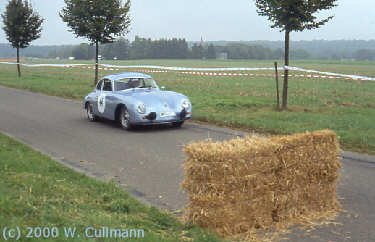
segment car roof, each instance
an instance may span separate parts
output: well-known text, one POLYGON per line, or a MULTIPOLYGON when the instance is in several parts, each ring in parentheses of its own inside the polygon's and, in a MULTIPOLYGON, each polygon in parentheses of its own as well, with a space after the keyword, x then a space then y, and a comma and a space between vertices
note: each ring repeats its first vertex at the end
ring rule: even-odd
POLYGON ((134 72, 125 72, 123 73, 119 73, 106 76, 103 78, 106 78, 114 81, 123 79, 128 78, 151 78, 152 80, 152 77, 146 74, 134 72))

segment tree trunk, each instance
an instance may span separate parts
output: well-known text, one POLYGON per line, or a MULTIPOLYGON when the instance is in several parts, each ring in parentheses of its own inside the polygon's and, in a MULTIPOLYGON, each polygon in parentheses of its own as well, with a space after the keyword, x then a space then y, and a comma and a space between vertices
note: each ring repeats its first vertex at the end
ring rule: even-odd
POLYGON ((279 89, 279 85, 278 70, 278 65, 277 65, 278 63, 276 62, 274 63, 275 67, 275 75, 276 85, 277 101, 277 110, 280 111, 280 104, 279 89))
POLYGON ((99 44, 97 40, 96 42, 96 58, 95 71, 95 75, 94 86, 96 86, 98 82, 98 60, 99 44))
MULTIPOLYGON (((284 72, 284 76, 283 91, 282 104, 282 108, 283 110, 287 109, 288 97, 288 81, 289 73, 288 69, 285 69, 284 72)), ((289 66, 289 51, 290 35, 290 31, 286 29, 285 32, 285 55, 284 53, 285 59, 284 63, 285 62, 284 66, 289 66)))
POLYGON ((19 47, 17 47, 17 63, 18 77, 21 78, 20 62, 19 59, 19 47))

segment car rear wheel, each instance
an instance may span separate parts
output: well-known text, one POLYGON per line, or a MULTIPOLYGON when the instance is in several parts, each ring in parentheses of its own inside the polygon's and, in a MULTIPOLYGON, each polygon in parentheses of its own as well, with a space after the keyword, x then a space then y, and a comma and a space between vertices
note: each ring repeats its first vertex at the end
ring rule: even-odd
POLYGON ((180 122, 175 122, 174 121, 173 126, 178 128, 182 126, 184 122, 185 121, 178 121, 180 122))
POLYGON ((97 119, 96 115, 93 113, 93 109, 91 104, 89 102, 86 106, 87 119, 92 122, 96 121, 97 119))
POLYGON ((126 130, 130 130, 132 127, 132 125, 130 123, 130 115, 126 107, 123 106, 121 109, 120 114, 119 121, 122 128, 126 130))

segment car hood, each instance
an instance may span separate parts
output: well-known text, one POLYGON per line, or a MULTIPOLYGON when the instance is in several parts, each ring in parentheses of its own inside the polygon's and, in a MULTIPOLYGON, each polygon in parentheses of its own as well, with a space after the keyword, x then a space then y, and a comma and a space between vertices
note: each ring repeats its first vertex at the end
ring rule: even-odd
POLYGON ((179 93, 169 91, 151 90, 145 89, 147 90, 130 90, 126 92, 123 93, 123 95, 130 96, 132 97, 133 101, 137 102, 141 102, 145 104, 147 108, 148 107, 157 110, 168 108, 173 110, 180 109, 182 100, 184 99, 188 99, 187 97, 179 93))

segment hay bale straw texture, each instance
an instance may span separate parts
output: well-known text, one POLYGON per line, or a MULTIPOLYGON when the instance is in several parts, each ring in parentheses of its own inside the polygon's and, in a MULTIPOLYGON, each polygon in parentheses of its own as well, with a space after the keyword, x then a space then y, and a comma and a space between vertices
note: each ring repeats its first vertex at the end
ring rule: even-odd
POLYGON ((209 228, 214 230, 223 236, 230 236, 260 229, 285 227, 301 220, 322 218, 331 212, 338 211, 339 205, 336 194, 336 184, 341 166, 339 159, 340 148, 335 133, 329 130, 316 131, 316 132, 266 138, 253 137, 237 138, 229 141, 219 142, 206 141, 191 143, 185 146, 184 150, 188 157, 184 164, 184 180, 181 186, 188 193, 189 203, 185 215, 186 219, 203 227, 209 228))

